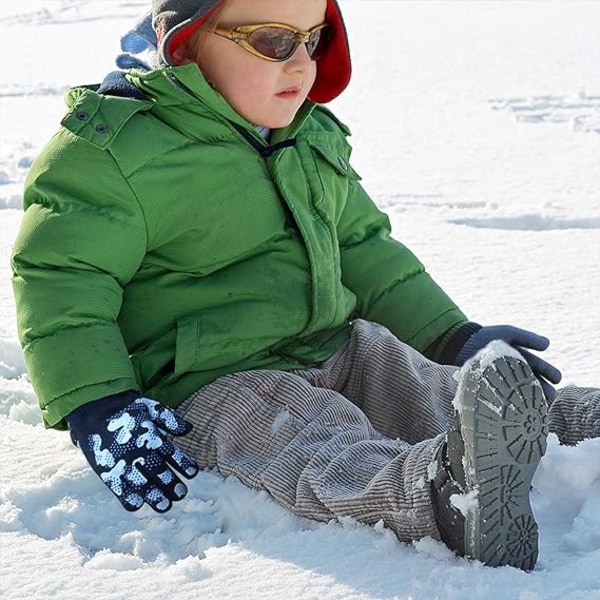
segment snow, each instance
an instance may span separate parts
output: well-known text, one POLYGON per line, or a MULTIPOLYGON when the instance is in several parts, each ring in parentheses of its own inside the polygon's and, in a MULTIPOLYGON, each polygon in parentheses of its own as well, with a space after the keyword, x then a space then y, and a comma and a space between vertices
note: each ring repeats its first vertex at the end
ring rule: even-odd
MULTIPOLYGON (((204 472, 191 482, 189 496, 162 517, 145 508, 135 514, 123 511, 63 432, 44 430, 17 339, 8 257, 19 224, 23 178, 37 152, 55 130, 63 112, 62 93, 69 84, 97 82, 113 65, 119 37, 150 3, 145 0, 30 0, 0 4, 0 55, 4 58, 0 91, 0 595, 7 600, 144 599, 393 600, 488 598, 581 600, 600 598, 600 440, 588 440, 573 448, 560 447, 554 435, 534 479, 532 502, 540 528, 540 558, 535 570, 527 574, 509 567, 493 569, 457 557, 432 538, 403 546, 387 529, 348 522, 323 524, 296 518, 269 499, 213 472, 204 472)), ((422 258, 429 270, 472 319, 485 324, 509 323, 545 334, 553 341, 544 355, 563 370, 565 384, 600 385, 600 38, 600 1, 455 1, 343 0, 355 70, 351 86, 331 107, 353 129, 353 165, 377 203, 389 213, 396 235, 422 258)))

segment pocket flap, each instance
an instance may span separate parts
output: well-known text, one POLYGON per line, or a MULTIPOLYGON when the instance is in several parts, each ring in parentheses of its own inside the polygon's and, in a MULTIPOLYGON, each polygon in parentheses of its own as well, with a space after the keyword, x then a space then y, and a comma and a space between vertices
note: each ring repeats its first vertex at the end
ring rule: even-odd
POLYGON ((309 142, 310 146, 318 155, 322 159, 326 162, 339 174, 355 179, 360 180, 361 178, 351 165, 349 161, 349 157, 344 155, 345 153, 337 151, 333 148, 328 147, 309 142))
POLYGON ((257 334, 261 330, 257 325, 251 326, 236 314, 227 315, 227 309, 216 309, 189 314, 177 319, 177 329, 175 367, 175 374, 191 371, 219 369, 225 367, 235 365, 263 351, 275 342, 277 338, 265 338, 257 334))

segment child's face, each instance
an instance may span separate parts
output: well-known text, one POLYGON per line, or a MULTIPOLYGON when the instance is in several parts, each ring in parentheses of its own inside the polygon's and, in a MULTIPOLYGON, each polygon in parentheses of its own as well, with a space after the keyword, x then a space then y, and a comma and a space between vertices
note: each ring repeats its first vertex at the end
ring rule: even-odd
MULTIPOLYGON (((219 91, 236 111, 247 120, 256 125, 272 128, 284 127, 290 123, 312 88, 316 75, 316 62, 310 59, 305 44, 301 44, 290 58, 282 62, 272 62, 253 55, 232 41, 213 34, 208 34, 198 53, 196 61, 207 80, 219 91)), ((227 0, 219 17, 219 26, 231 28, 246 25, 270 22, 287 24, 305 31, 325 21, 326 0, 227 0)))

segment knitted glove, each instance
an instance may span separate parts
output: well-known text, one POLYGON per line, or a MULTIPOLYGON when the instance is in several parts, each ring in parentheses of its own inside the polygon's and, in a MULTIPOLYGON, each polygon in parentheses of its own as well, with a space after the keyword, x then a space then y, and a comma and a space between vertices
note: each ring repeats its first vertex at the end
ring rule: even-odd
POLYGON ((562 375, 557 368, 525 349, 544 351, 549 345, 549 340, 545 337, 532 332, 508 325, 500 325, 483 327, 476 324, 470 324, 474 330, 466 340, 456 355, 453 365, 462 366, 470 358, 492 341, 497 340, 502 340, 515 348, 525 359, 540 382, 547 398, 551 403, 557 391, 549 382, 556 384, 560 382, 562 375))
POLYGON ((121 69, 125 69, 134 68, 146 71, 152 70, 157 64, 157 41, 156 34, 152 26, 152 11, 147 11, 138 20, 133 27, 122 36, 120 45, 123 52, 116 57, 116 64, 121 69))
POLYGON ((191 431, 191 425, 170 409, 153 400, 139 396, 131 391, 111 396, 80 406, 66 417, 73 441, 79 446, 92 468, 128 511, 135 511, 145 503, 159 513, 165 512, 171 508, 172 502, 183 498, 187 493, 187 488, 173 471, 178 472, 188 478, 194 477, 198 471, 197 463, 168 438, 167 433, 178 437, 191 431))

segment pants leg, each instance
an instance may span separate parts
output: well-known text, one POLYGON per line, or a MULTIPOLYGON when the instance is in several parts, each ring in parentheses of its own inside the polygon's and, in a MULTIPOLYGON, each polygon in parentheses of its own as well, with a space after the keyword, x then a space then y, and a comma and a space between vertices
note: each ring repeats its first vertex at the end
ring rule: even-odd
POLYGON ((584 439, 600 437, 600 388, 582 388, 574 386, 566 386, 558 391, 556 396, 549 409, 549 430, 557 435, 561 444, 566 445, 575 445, 584 439))
POLYGON ((409 346, 400 341, 382 326, 362 320, 356 320, 353 325, 352 336, 348 345, 320 367, 303 373, 313 385, 336 390, 357 405, 366 415, 375 428, 387 437, 401 439, 412 444, 434 437, 448 430, 452 425, 454 412, 452 404, 457 388, 456 374, 458 369, 452 366, 443 366, 431 361, 409 346))
POLYGON ((226 476, 233 475, 250 487, 266 491, 281 504, 299 515, 321 521, 348 516, 369 525, 381 520, 404 542, 427 536, 439 537, 433 513, 429 480, 435 475, 430 469, 452 415, 450 403, 456 384, 452 378, 453 369, 436 366, 397 340, 385 329, 361 321, 354 325, 351 342, 320 368, 297 372, 249 371, 226 376, 199 390, 180 406, 178 413, 194 424, 192 432, 178 441, 182 448, 194 455, 202 467, 215 467, 226 476))

